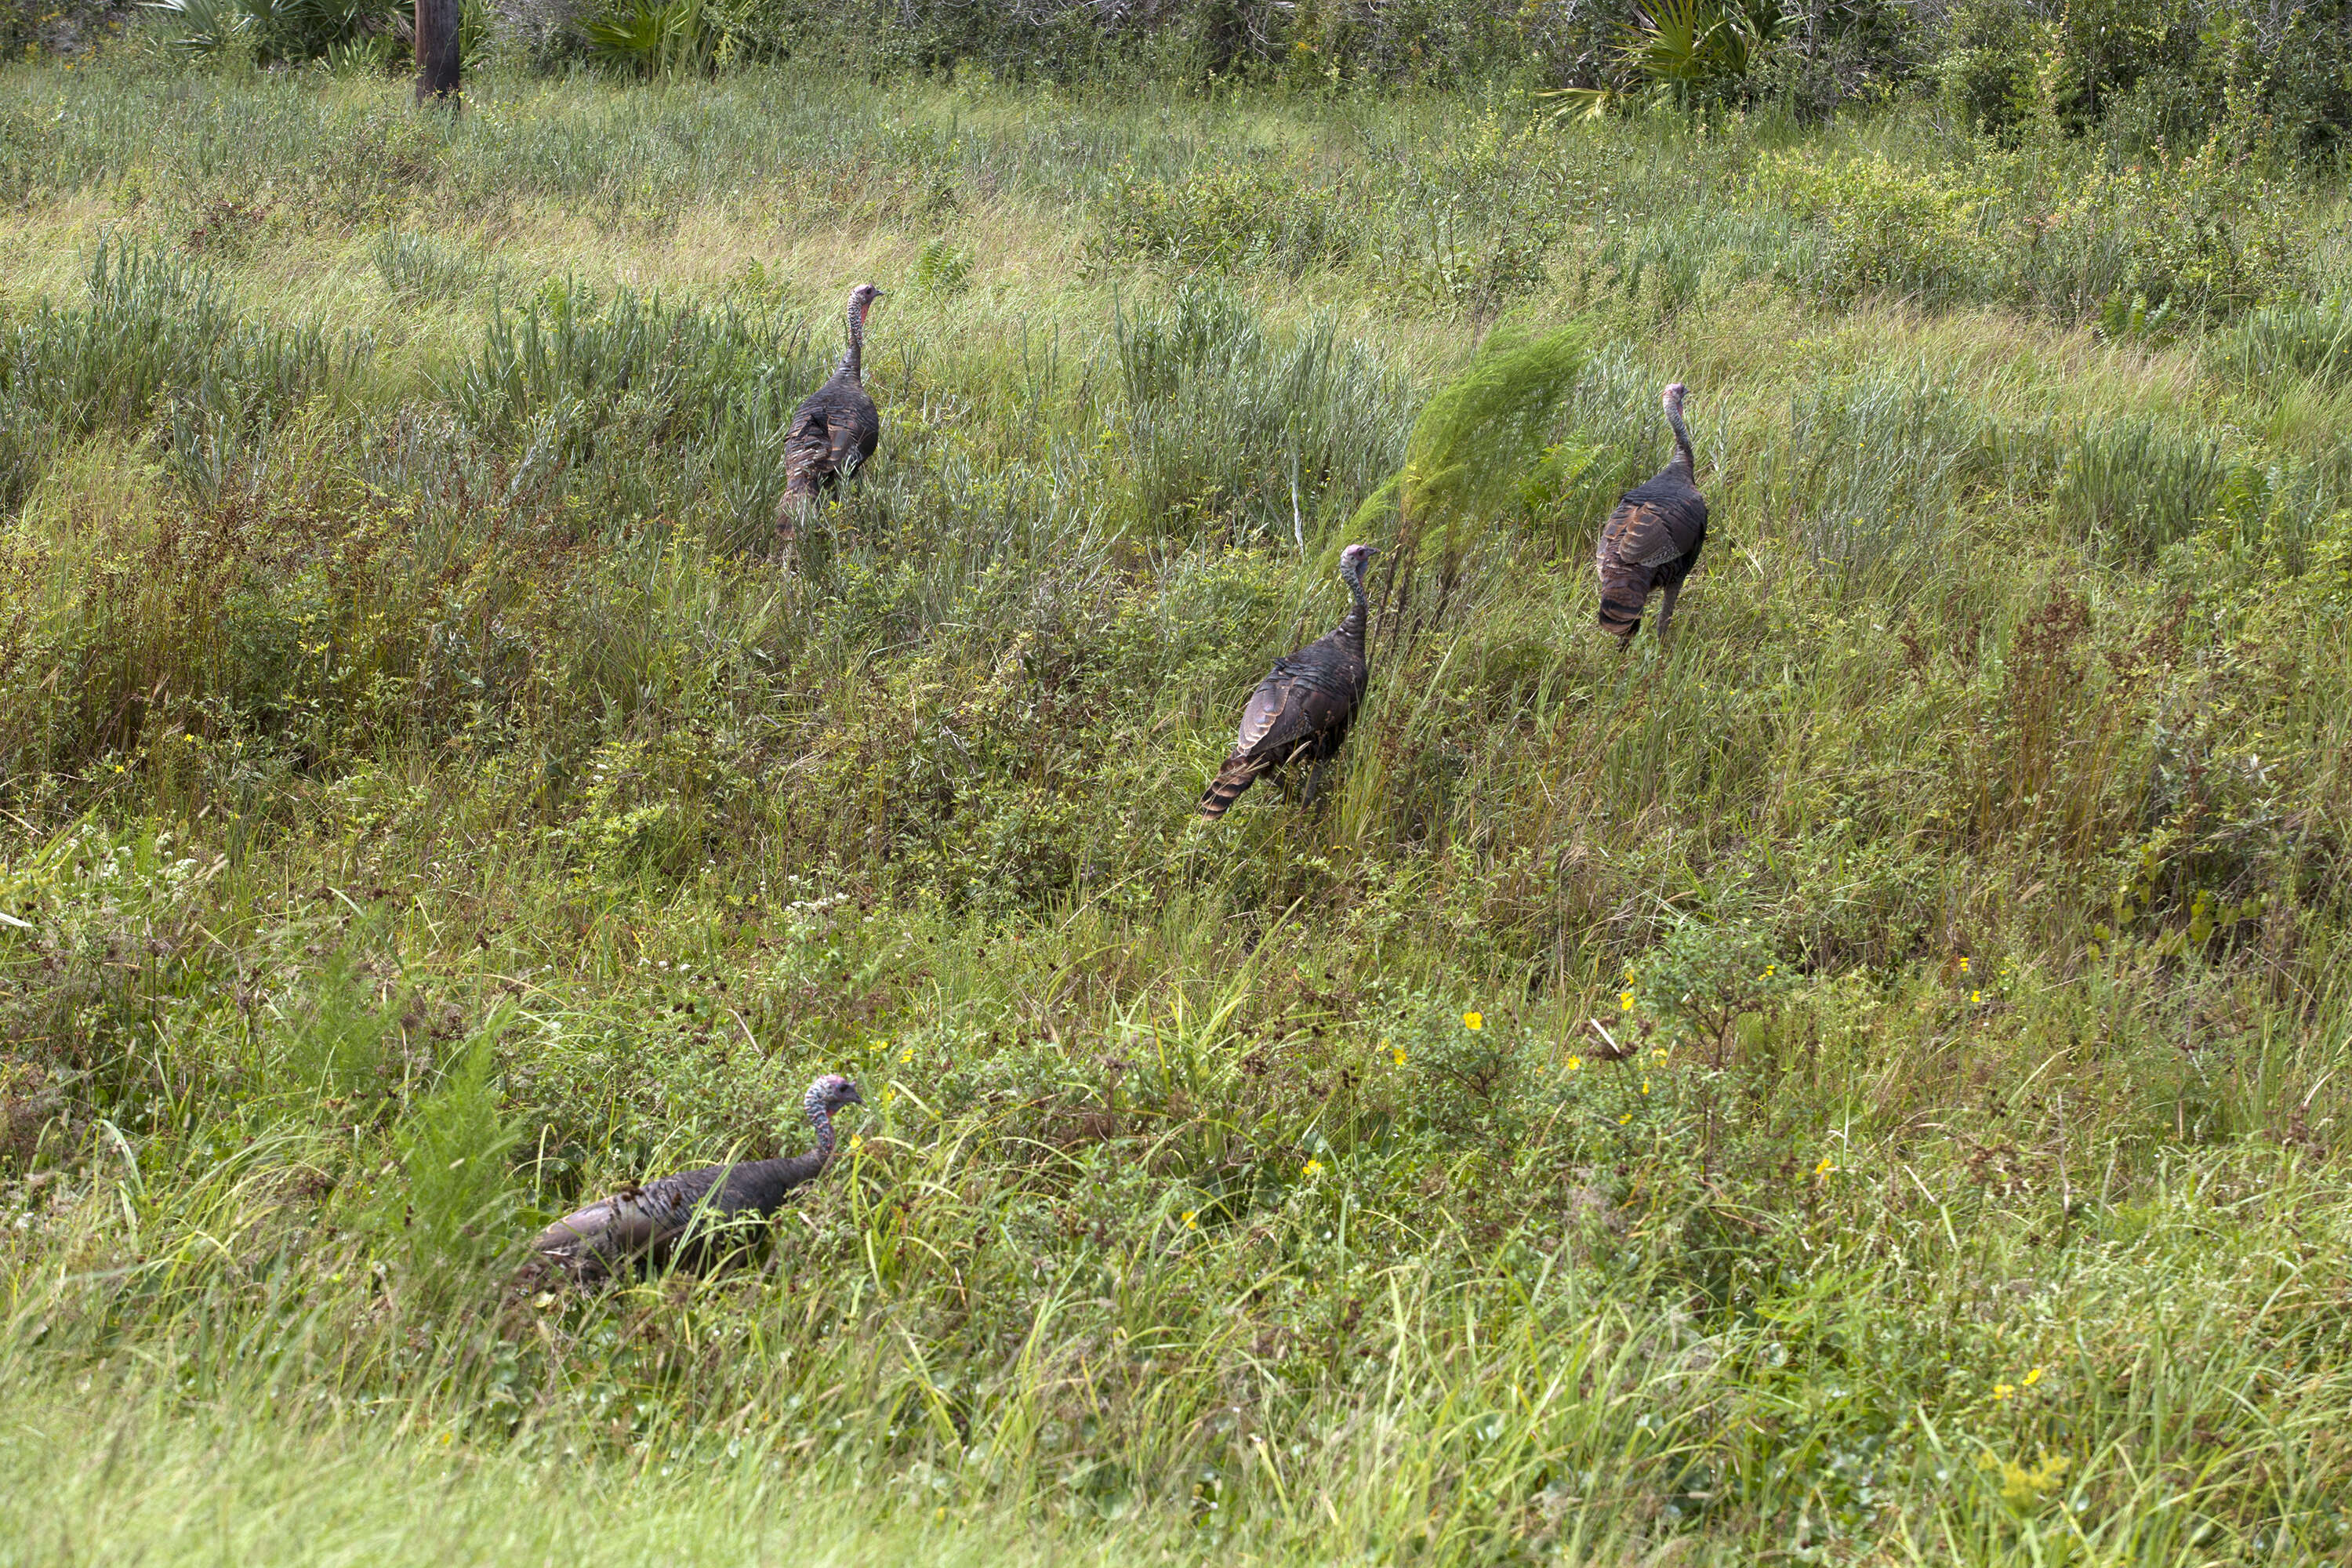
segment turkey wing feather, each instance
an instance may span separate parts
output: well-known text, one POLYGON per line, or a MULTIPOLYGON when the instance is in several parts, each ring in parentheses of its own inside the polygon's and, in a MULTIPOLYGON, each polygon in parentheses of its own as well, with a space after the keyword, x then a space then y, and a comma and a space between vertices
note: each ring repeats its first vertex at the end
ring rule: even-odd
POLYGON ((615 1260, 658 1253, 688 1227, 720 1172, 715 1167, 665 1177, 632 1193, 605 1198, 554 1223, 533 1244, 533 1249, 575 1261, 589 1256, 615 1260))
POLYGON ((865 460, 871 456, 878 441, 878 420, 869 406, 844 411, 831 422, 828 456, 833 470, 845 478, 853 476, 865 460))
POLYGON ((836 468, 834 455, 836 443, 823 408, 805 405, 797 413, 785 440, 785 468, 788 492, 808 494, 836 468))
POLYGON ((1696 509, 1660 500, 1643 500, 1629 496, 1612 514, 1601 534, 1598 562, 1604 573, 1612 567, 1637 566, 1655 568, 1690 552, 1702 538, 1706 521, 1703 502, 1696 509))
POLYGON ((1285 658, 1252 695, 1236 735, 1235 754, 1277 762, 1298 746, 1345 726, 1360 694, 1355 689, 1334 689, 1360 684, 1345 680, 1345 673, 1285 658))

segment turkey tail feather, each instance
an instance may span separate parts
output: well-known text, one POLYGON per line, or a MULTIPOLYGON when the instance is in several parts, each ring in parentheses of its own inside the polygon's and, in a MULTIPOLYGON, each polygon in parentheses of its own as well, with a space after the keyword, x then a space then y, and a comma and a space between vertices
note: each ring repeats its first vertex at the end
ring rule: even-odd
POLYGON ((1236 799, 1244 793, 1265 770, 1263 763, 1248 758, 1236 756, 1228 758, 1202 795, 1200 810, 1204 818, 1220 818, 1236 799))
POLYGON ((1652 584, 1648 571, 1621 568, 1603 576, 1598 618, 1599 626, 1623 640, 1630 638, 1638 631, 1652 584))

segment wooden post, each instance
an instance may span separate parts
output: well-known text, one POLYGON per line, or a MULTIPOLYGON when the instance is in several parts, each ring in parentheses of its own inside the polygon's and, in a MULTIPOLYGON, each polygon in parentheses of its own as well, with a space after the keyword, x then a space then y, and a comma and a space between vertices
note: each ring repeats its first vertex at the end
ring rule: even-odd
POLYGON ((417 69, 415 93, 418 103, 439 102, 456 108, 461 98, 461 65, 459 48, 460 0, 415 0, 415 57, 417 69))

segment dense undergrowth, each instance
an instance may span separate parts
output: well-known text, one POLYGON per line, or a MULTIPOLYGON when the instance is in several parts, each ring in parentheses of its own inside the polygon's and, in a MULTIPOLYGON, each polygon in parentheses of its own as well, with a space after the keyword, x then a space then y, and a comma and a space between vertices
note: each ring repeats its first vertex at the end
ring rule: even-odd
POLYGON ((2344 201, 2241 139, 2151 161, 2056 131, 2002 145, 1916 121, 1538 126, 1507 100, 1129 99, 740 78, 655 89, 482 83, 462 119, 411 118, 396 89, 297 75, 234 82, 124 66, 0 78, 0 1535, 19 1562, 114 1556, 825 1560, 2300 1562, 2351 1550, 2344 1173, 2352 572, 2344 201), (572 1200, 667 1167, 799 1146, 799 1089, 836 1068, 866 1088, 845 1161, 782 1218, 765 1267, 575 1299, 511 1286, 514 1239, 572 1200), (1387 548, 1370 708, 1320 807, 1260 791, 1213 828, 1192 807, 1265 662, 1338 616, 1332 562, 1354 528, 1387 548), (1716 526, 1669 652, 1598 637, 1587 561, 1598 519, 1664 452, 1656 395, 1686 381, 1716 526), (867 374, 887 421, 882 454, 786 566, 766 553, 785 416, 832 360, 840 297, 862 276, 886 286, 867 374), (1557 394, 1536 429, 1488 418, 1530 384, 1557 394))

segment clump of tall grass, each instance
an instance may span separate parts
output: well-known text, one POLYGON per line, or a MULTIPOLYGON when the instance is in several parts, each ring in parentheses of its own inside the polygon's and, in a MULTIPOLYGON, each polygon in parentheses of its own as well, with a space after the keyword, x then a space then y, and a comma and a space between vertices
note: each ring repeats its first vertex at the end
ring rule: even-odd
POLYGON ((1304 549, 1310 526, 1318 531, 1395 465, 1407 395, 1404 385, 1328 321, 1291 335, 1267 327, 1238 299, 1213 289, 1187 287, 1164 306, 1140 308, 1118 320, 1117 346, 1140 510, 1160 528, 1192 529, 1221 521, 1237 542, 1280 541, 1304 549))
POLYGON ((485 258, 463 252, 426 235, 388 226, 379 235, 370 253, 386 290, 416 301, 460 299, 499 279, 497 268, 485 258))
POLYGON ((245 442, 285 419, 301 404, 348 382, 372 351, 368 336, 310 323, 255 323, 245 318, 215 275, 204 267, 130 240, 108 237, 93 250, 87 275, 88 303, 60 306, 46 301, 6 325, 0 345, 0 428, 16 458, 0 481, 13 504, 37 476, 38 460, 53 445, 105 431, 131 432, 163 411, 170 421, 165 450, 180 459, 245 442))
POLYGON ((1360 243, 1342 195, 1319 184, 1307 172, 1262 158, 1232 163, 1218 161, 1196 166, 1174 182, 1150 177, 1130 165, 1111 177, 1098 199, 1099 235, 1093 252, 1104 261, 1147 258, 1180 268, 1221 270, 1270 267, 1293 273, 1348 262, 1360 243))
POLYGON ((2254 383, 2276 387, 2287 377, 2304 377, 2321 389, 2334 392, 2352 380, 2352 297, 2334 293, 2323 300, 2285 301, 2250 313, 2213 347, 2222 364, 2254 383))
POLYGON ((2089 422, 2076 432, 2053 498, 2053 506, 2100 552, 2146 559, 2212 520, 2231 468, 2218 444, 2210 437, 2188 434, 2150 418, 2089 422))

